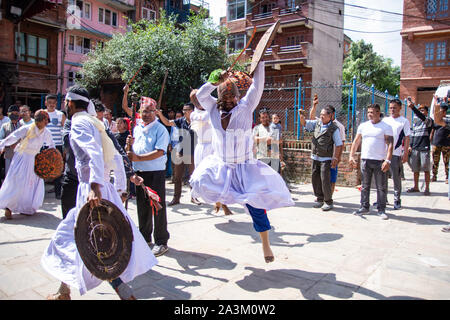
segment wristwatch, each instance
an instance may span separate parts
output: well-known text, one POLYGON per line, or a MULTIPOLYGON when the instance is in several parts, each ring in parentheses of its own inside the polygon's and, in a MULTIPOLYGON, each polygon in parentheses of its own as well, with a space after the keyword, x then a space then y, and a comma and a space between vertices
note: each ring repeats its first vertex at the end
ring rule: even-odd
POLYGON ((390 164, 391 164, 391 161, 387 159, 384 160, 384 161, 390 164))

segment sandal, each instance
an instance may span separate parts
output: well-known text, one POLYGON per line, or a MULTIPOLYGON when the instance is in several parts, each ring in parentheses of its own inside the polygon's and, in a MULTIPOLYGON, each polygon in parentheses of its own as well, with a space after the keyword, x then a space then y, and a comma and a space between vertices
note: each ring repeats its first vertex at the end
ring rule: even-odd
POLYGON ((407 193, 420 192, 420 190, 416 189, 413 187, 410 188, 406 190, 407 193))

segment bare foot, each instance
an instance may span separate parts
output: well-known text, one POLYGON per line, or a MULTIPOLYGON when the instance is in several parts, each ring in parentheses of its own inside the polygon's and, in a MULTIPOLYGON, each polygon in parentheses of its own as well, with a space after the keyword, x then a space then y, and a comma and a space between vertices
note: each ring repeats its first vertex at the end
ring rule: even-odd
POLYGON ((263 245, 263 250, 265 262, 268 263, 273 262, 274 260, 274 256, 272 251, 270 247, 264 247, 263 245))
POLYGON ((220 209, 221 205, 221 204, 220 202, 216 202, 214 206, 215 213, 218 213, 220 209))
POLYGON ((225 215, 232 215, 233 213, 231 211, 226 205, 222 204, 222 208, 224 211, 225 215))
POLYGON ((71 300, 70 294, 63 293, 59 293, 59 292, 55 294, 51 294, 47 296, 47 300, 71 300))

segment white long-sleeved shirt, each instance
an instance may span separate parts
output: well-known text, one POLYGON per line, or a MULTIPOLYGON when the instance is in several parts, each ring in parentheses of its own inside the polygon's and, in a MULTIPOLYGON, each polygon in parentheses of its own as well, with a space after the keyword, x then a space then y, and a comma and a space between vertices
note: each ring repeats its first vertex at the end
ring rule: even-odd
POLYGON ((223 129, 221 123, 221 116, 217 106, 217 100, 210 94, 218 87, 210 83, 206 83, 198 90, 197 95, 198 100, 204 109, 208 111, 213 129, 212 136, 212 144, 214 153, 227 163, 243 163, 253 158, 252 114, 258 105, 264 89, 264 79, 265 75, 264 68, 264 62, 260 62, 254 74, 253 80, 252 84, 246 94, 231 111, 230 121, 226 130, 223 129))

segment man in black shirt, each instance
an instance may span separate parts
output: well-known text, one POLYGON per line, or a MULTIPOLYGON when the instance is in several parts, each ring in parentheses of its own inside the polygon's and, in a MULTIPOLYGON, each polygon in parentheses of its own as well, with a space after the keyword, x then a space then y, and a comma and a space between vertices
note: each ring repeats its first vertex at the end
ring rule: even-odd
POLYGON ((419 175, 422 170, 425 176, 425 182, 426 186, 424 192, 425 195, 430 195, 429 187, 430 181, 430 169, 431 165, 430 156, 430 136, 433 126, 433 120, 428 115, 428 107, 424 106, 415 107, 413 102, 409 99, 408 106, 414 113, 417 117, 413 123, 413 127, 410 146, 408 150, 409 156, 408 162, 414 174, 414 187, 407 189, 407 192, 419 192, 419 175))
MULTIPOLYGON (((433 174, 432 181, 437 181, 437 176, 441 152, 442 154, 445 168, 445 172, 446 178, 445 183, 448 183, 449 170, 450 148, 450 130, 445 126, 434 125, 432 136, 432 140, 433 170, 433 174)), ((440 105, 440 111, 443 115, 443 121, 448 122, 449 118, 445 116, 448 106, 445 102, 440 105)))
MULTIPOLYGON (((182 187, 182 182, 185 170, 185 166, 188 166, 189 176, 191 175, 195 168, 194 163, 195 135, 194 131, 189 127, 191 126, 190 115, 194 109, 193 103, 186 103, 183 107, 183 112, 184 116, 181 118, 173 120, 169 120, 164 116, 160 110, 157 111, 157 115, 161 121, 166 126, 176 126, 179 130, 179 142, 181 146, 178 156, 172 158, 174 165, 173 173, 175 185, 174 196, 172 200, 168 205, 172 206, 180 203, 182 187)), ((197 199, 191 197, 191 202, 197 204, 201 204, 197 199)))

